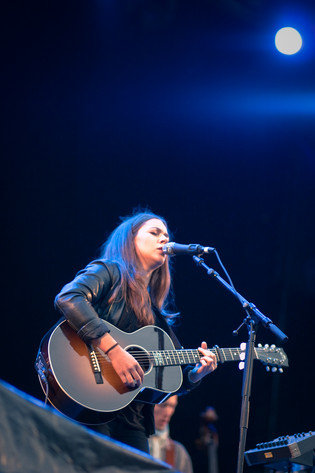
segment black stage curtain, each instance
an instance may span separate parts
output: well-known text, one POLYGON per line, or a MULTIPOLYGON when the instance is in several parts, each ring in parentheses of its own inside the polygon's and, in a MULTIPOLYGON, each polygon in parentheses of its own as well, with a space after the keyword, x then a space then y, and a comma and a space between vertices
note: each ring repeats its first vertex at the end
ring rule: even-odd
POLYGON ((156 460, 152 457, 137 450, 98 434, 62 416, 52 408, 6 383, 0 381, 0 473, 73 473, 77 472, 118 473, 135 472, 152 473, 164 471, 179 473, 164 463, 156 460))

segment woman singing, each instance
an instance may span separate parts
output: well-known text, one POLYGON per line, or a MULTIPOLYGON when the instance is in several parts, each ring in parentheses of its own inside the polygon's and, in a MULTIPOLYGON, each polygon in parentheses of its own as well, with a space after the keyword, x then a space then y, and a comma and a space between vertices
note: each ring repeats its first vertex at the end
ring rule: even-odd
MULTIPOLYGON (((130 389, 141 386, 145 375, 140 365, 132 355, 122 348, 112 335, 106 321, 114 325, 124 332, 133 332, 147 325, 158 326, 167 332, 173 340, 176 348, 181 348, 169 324, 171 317, 166 311, 171 282, 168 256, 164 254, 163 247, 169 240, 169 231, 164 219, 150 212, 139 212, 129 217, 124 218, 121 223, 112 233, 103 246, 102 253, 99 259, 92 262, 83 270, 78 273, 74 280, 65 286, 56 298, 55 305, 83 341, 97 347, 107 355, 114 369, 124 385, 130 389)), ((134 400, 126 407, 119 411, 115 419, 94 429, 140 450, 148 452, 148 438, 154 431, 153 405, 134 400)), ((207 344, 203 342, 198 350, 201 354, 200 362, 194 366, 186 366, 183 370, 183 382, 178 394, 187 392, 197 385, 201 379, 216 368, 216 358, 207 348, 207 344)))

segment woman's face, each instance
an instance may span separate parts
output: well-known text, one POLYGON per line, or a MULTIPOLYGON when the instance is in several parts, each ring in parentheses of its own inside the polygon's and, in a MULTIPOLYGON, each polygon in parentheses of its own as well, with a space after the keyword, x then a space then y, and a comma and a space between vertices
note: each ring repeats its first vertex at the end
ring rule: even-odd
POLYGON ((163 252, 162 248, 169 240, 167 229, 164 223, 158 219, 154 218, 145 222, 138 231, 134 239, 135 248, 138 259, 141 265, 145 271, 152 271, 165 263, 166 256, 163 252))

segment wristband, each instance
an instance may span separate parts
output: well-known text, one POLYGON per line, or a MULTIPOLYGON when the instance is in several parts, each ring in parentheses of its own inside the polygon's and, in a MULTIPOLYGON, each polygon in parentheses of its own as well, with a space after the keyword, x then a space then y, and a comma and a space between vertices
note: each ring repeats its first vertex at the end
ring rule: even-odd
POLYGON ((109 348, 108 350, 104 352, 106 356, 112 349, 113 349, 120 344, 118 342, 116 343, 109 348))

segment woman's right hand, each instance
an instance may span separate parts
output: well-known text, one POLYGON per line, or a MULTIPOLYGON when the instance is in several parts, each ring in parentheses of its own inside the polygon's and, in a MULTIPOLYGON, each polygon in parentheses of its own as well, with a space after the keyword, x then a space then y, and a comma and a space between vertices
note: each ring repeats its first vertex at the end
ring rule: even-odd
POLYGON ((113 367, 120 378, 125 385, 130 388, 135 388, 140 386, 143 382, 144 377, 144 373, 140 365, 135 358, 126 351, 119 345, 118 345, 110 351, 107 355, 111 362, 113 367))
POLYGON ((102 350, 110 360, 114 369, 124 385, 130 388, 139 387, 143 383, 144 373, 140 365, 134 357, 121 347, 111 335, 110 333, 106 333, 105 335, 93 341, 93 344, 102 350))

